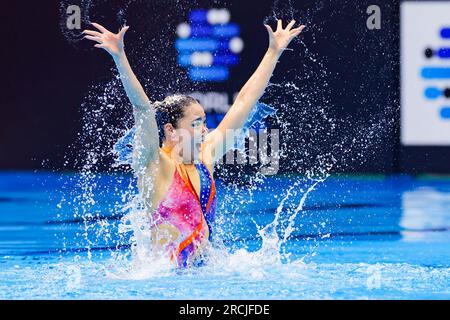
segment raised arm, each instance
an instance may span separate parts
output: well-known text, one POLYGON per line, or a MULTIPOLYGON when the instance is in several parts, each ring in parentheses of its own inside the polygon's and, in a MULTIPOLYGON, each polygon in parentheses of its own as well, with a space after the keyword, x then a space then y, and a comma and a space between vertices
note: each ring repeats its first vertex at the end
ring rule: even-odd
POLYGON ((133 168, 139 175, 146 168, 149 162, 154 161, 158 158, 159 141, 158 134, 158 130, 154 111, 149 100, 142 87, 131 68, 124 50, 124 37, 126 32, 129 28, 128 26, 124 27, 116 34, 109 31, 104 27, 96 23, 91 24, 99 31, 88 30, 84 30, 85 38, 97 42, 94 47, 106 50, 112 57, 119 72, 120 78, 129 99, 133 107, 133 112, 135 120, 136 128, 133 159, 133 168))
POLYGON ((279 21, 275 33, 269 25, 265 25, 269 36, 269 47, 257 69, 241 89, 235 101, 215 131, 211 131, 206 139, 213 155, 213 161, 222 157, 228 150, 232 143, 226 143, 225 138, 228 129, 241 129, 243 126, 250 112, 265 91, 280 56, 294 38, 299 35, 305 26, 303 25, 293 29, 295 22, 293 19, 283 30, 281 19, 279 21))

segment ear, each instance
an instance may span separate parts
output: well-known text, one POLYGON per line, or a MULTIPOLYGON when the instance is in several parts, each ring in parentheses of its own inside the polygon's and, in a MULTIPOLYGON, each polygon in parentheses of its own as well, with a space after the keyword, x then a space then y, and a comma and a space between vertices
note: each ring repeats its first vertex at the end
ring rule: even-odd
POLYGON ((173 132, 174 130, 173 126, 171 125, 173 124, 167 123, 164 125, 164 130, 169 132, 173 132))
POLYGON ((172 124, 168 123, 164 125, 164 130, 166 139, 170 141, 171 140, 173 140, 175 133, 175 129, 172 124))

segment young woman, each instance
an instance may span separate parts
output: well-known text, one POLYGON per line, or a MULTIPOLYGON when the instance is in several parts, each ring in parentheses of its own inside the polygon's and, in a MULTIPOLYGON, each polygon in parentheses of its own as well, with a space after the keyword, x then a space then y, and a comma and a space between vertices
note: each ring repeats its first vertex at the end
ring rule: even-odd
POLYGON ((276 32, 269 25, 265 25, 269 36, 269 47, 257 69, 240 91, 235 101, 217 128, 209 133, 205 125, 205 113, 198 101, 188 96, 180 95, 169 96, 161 102, 151 103, 131 68, 124 50, 124 36, 129 27, 123 27, 116 35, 97 23, 91 23, 97 30, 84 30, 85 38, 97 42, 94 46, 105 50, 113 57, 128 97, 133 106, 136 130, 133 148, 133 168, 138 178, 139 189, 145 201, 153 226, 152 232, 153 246, 168 254, 180 266, 196 265, 200 260, 201 254, 211 237, 211 224, 214 218, 216 197, 213 175, 213 166, 231 147, 225 142, 230 140, 230 134, 242 128, 249 114, 263 93, 283 51, 295 37, 299 35, 305 26, 294 27, 294 19, 283 29, 282 20, 278 20, 276 32))

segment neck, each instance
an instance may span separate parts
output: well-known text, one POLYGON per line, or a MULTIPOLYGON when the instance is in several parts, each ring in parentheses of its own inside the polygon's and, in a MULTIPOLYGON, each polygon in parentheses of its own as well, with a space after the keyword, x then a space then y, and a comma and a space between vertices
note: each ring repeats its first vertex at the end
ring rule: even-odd
MULTIPOLYGON (((163 146, 161 148, 164 152, 170 156, 175 146, 173 145, 169 145, 163 144, 163 146)), ((182 163, 185 165, 193 165, 197 162, 194 160, 190 160, 182 159, 182 163)))

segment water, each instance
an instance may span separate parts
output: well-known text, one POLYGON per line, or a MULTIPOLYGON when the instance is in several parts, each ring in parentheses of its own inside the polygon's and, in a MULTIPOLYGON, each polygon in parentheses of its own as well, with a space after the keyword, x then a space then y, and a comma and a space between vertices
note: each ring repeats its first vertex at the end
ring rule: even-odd
MULTIPOLYGON (((275 18, 299 18, 308 25, 304 36, 298 38, 282 58, 285 65, 296 66, 286 71, 280 79, 272 78, 262 101, 277 111, 266 125, 280 130, 283 136, 279 152, 280 160, 294 160, 282 168, 299 175, 267 177, 260 173, 248 176, 225 167, 215 172, 245 186, 230 186, 218 181, 218 207, 214 246, 206 267, 181 271, 173 271, 163 259, 155 259, 148 250, 148 229, 135 197, 136 189, 131 175, 122 172, 121 162, 130 161, 129 156, 113 159, 114 147, 125 148, 130 141, 125 139, 120 147, 115 142, 133 126, 131 109, 114 67, 104 82, 94 81, 82 102, 82 128, 77 141, 65 156, 65 168, 79 170, 78 174, 9 172, 0 174, 0 297, 6 298, 207 299, 282 299, 313 298, 360 299, 449 298, 449 218, 450 180, 416 179, 409 177, 328 176, 331 170, 345 172, 356 163, 379 158, 378 150, 384 147, 397 126, 398 104, 390 87, 380 88, 379 83, 388 83, 398 63, 388 44, 396 40, 396 33, 387 28, 381 37, 368 39, 366 31, 356 34, 351 39, 336 32, 336 19, 354 22, 354 30, 360 30, 360 19, 342 14, 349 9, 360 18, 366 11, 345 0, 330 6, 321 2, 308 4, 300 10, 292 1, 282 2, 275 0, 263 21, 273 23, 275 18), (356 95, 351 100, 375 111, 371 117, 333 116, 333 109, 348 107, 334 100, 331 80, 342 82, 342 74, 327 68, 349 60, 334 50, 319 50, 321 41, 367 53, 371 58, 358 73, 365 74, 365 80, 357 90, 364 91, 363 99, 356 95), (378 64, 372 53, 380 51, 380 42, 385 51, 387 59, 378 64)), ((177 69, 175 56, 166 53, 167 41, 174 35, 176 23, 185 21, 189 10, 198 6, 196 2, 125 2, 112 6, 108 1, 77 1, 83 8, 82 23, 89 29, 89 21, 99 21, 109 26, 130 24, 139 38, 127 40, 127 54, 138 63, 142 85, 151 89, 152 98, 160 99, 170 92, 189 92, 206 89, 193 83, 177 69)), ((65 27, 67 1, 61 1, 61 33, 76 50, 92 50, 91 45, 83 47, 79 31, 68 31, 65 27)), ((353 87, 347 86, 341 90, 353 92, 353 87)))
MULTIPOLYGON (((114 205, 124 201, 117 192, 96 192, 119 188, 126 189, 130 184, 131 176, 124 174, 98 174, 94 180, 95 208, 89 221, 74 217, 74 209, 80 204, 69 200, 61 202, 61 190, 67 195, 70 188, 77 189, 78 174, 31 172, 2 172, 0 178, 0 298, 13 299, 235 299, 450 299, 450 178, 397 176, 332 176, 316 185, 307 197, 303 197, 312 183, 295 186, 302 178, 297 176, 268 178, 250 193, 240 188, 236 205, 226 210, 220 205, 218 231, 224 248, 212 252, 212 263, 204 267, 178 272, 165 268, 155 262, 133 268, 129 254, 130 235, 118 233, 121 215, 114 205), (296 211, 297 215, 289 229, 289 219, 296 211), (280 241, 290 232, 287 242, 280 241), (261 248, 263 234, 266 248, 261 248), (295 195, 295 188, 304 191, 295 195), (289 189, 293 197, 286 197, 289 189)), ((222 204, 227 202, 229 187, 218 181, 218 194, 222 204)))

